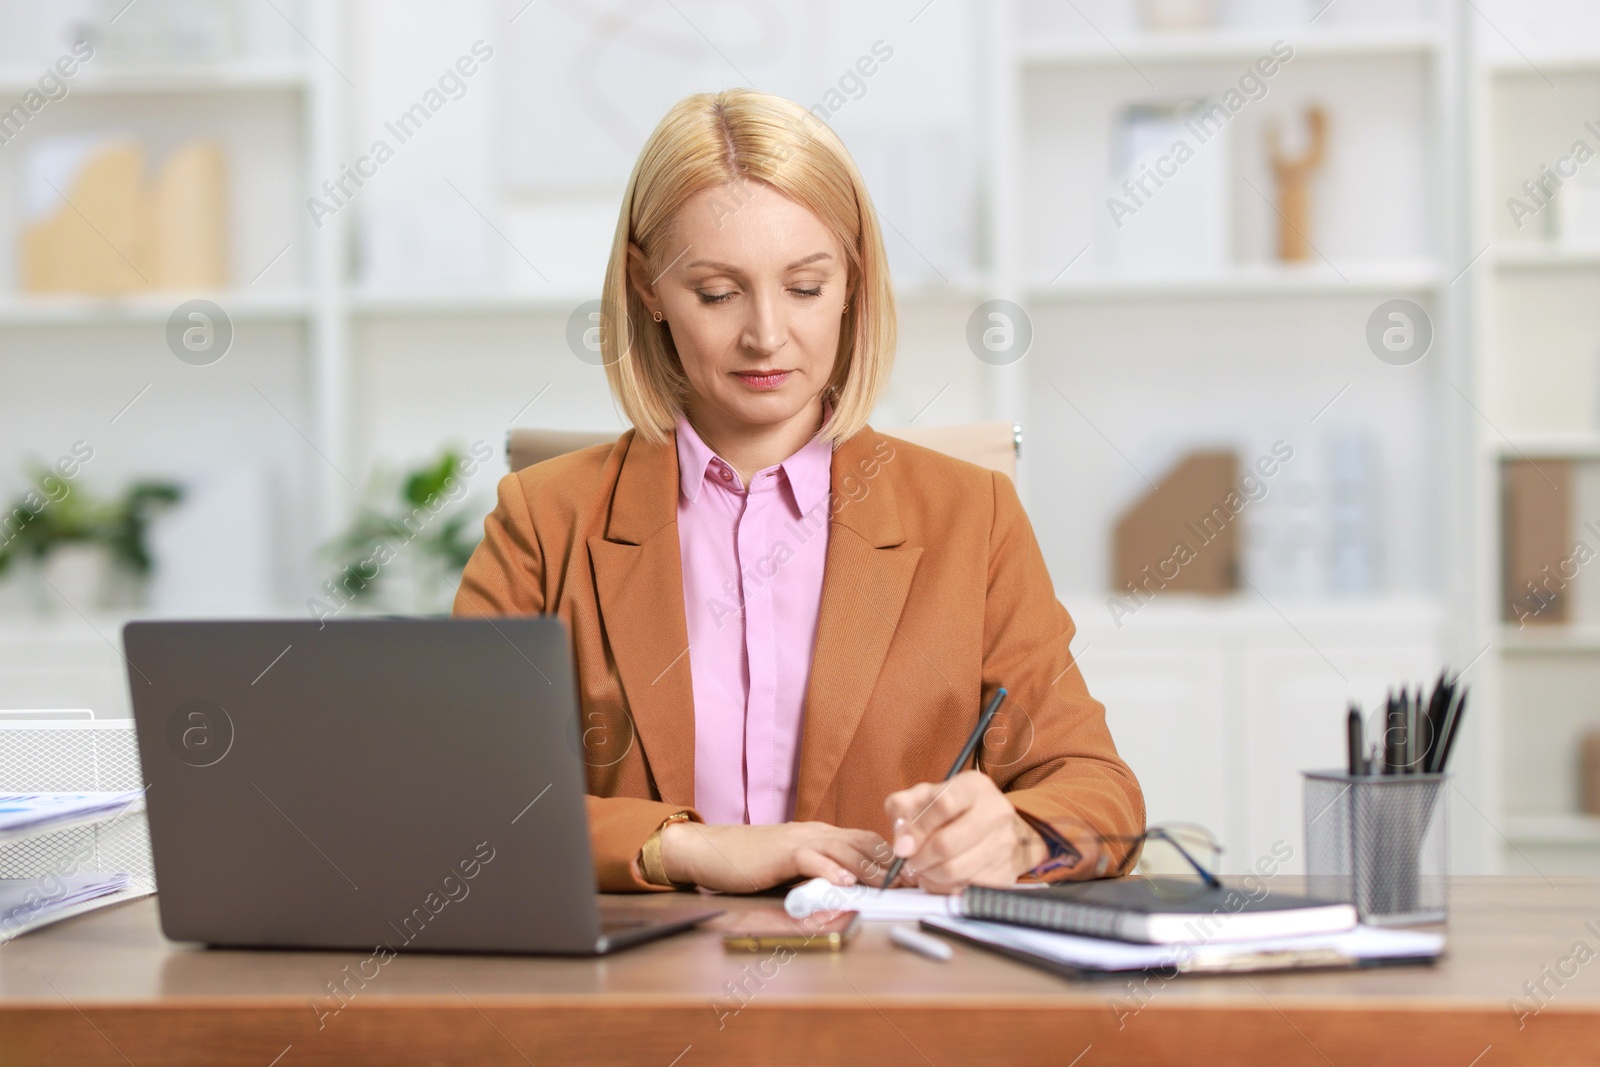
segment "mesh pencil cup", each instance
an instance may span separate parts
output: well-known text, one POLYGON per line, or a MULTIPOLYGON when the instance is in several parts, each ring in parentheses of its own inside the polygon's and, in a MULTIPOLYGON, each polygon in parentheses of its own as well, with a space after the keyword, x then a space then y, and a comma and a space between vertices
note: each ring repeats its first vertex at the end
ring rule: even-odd
POLYGON ((1354 903, 1362 922, 1374 925, 1409 925, 1445 922, 1448 902, 1448 839, 1446 774, 1351 775, 1337 771, 1303 772, 1307 858, 1307 891, 1311 896, 1354 903))

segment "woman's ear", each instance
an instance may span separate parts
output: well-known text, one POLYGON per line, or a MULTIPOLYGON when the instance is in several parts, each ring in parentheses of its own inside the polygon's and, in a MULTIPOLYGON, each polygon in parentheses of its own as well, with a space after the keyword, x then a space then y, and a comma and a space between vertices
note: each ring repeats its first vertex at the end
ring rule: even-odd
POLYGON ((648 310, 653 314, 660 310, 660 305, 650 278, 646 256, 636 243, 629 241, 627 270, 630 283, 638 294, 648 310))

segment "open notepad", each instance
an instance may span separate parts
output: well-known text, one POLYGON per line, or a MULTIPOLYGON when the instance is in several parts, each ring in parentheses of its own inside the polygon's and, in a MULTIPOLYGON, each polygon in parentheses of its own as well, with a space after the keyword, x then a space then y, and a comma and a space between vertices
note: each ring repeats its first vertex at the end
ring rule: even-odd
POLYGON ((932 916, 959 916, 959 897, 930 894, 915 888, 881 890, 871 885, 835 886, 824 878, 815 878, 790 890, 785 899, 785 910, 793 918, 803 918, 815 912, 838 910, 853 910, 859 913, 863 921, 897 921, 914 920, 932 916))
POLYGON ((1154 945, 1059 933, 954 916, 924 916, 922 926, 1054 972, 1071 976, 1132 971, 1163 971, 1177 973, 1221 973, 1329 967, 1347 967, 1406 962, 1432 962, 1442 954, 1445 942, 1442 934, 1361 926, 1339 933, 1206 944, 1154 945))

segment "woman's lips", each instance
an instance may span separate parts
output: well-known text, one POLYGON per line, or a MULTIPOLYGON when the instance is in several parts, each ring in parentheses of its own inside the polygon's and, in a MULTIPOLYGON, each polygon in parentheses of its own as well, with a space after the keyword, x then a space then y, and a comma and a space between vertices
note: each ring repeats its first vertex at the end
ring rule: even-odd
POLYGON ((745 384, 755 390, 768 391, 777 389, 785 382, 792 372, 788 371, 769 371, 767 372, 736 372, 736 376, 740 378, 745 384))

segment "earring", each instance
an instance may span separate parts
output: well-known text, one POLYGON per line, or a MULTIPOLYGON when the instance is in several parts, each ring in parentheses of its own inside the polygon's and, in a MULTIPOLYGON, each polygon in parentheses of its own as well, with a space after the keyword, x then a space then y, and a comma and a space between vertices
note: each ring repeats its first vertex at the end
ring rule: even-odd
POLYGON ((659 323, 665 320, 662 312, 658 310, 653 313, 653 318, 655 322, 659 323))
POLYGON ((847 312, 849 308, 849 304, 847 302, 841 309, 841 313, 847 312))

